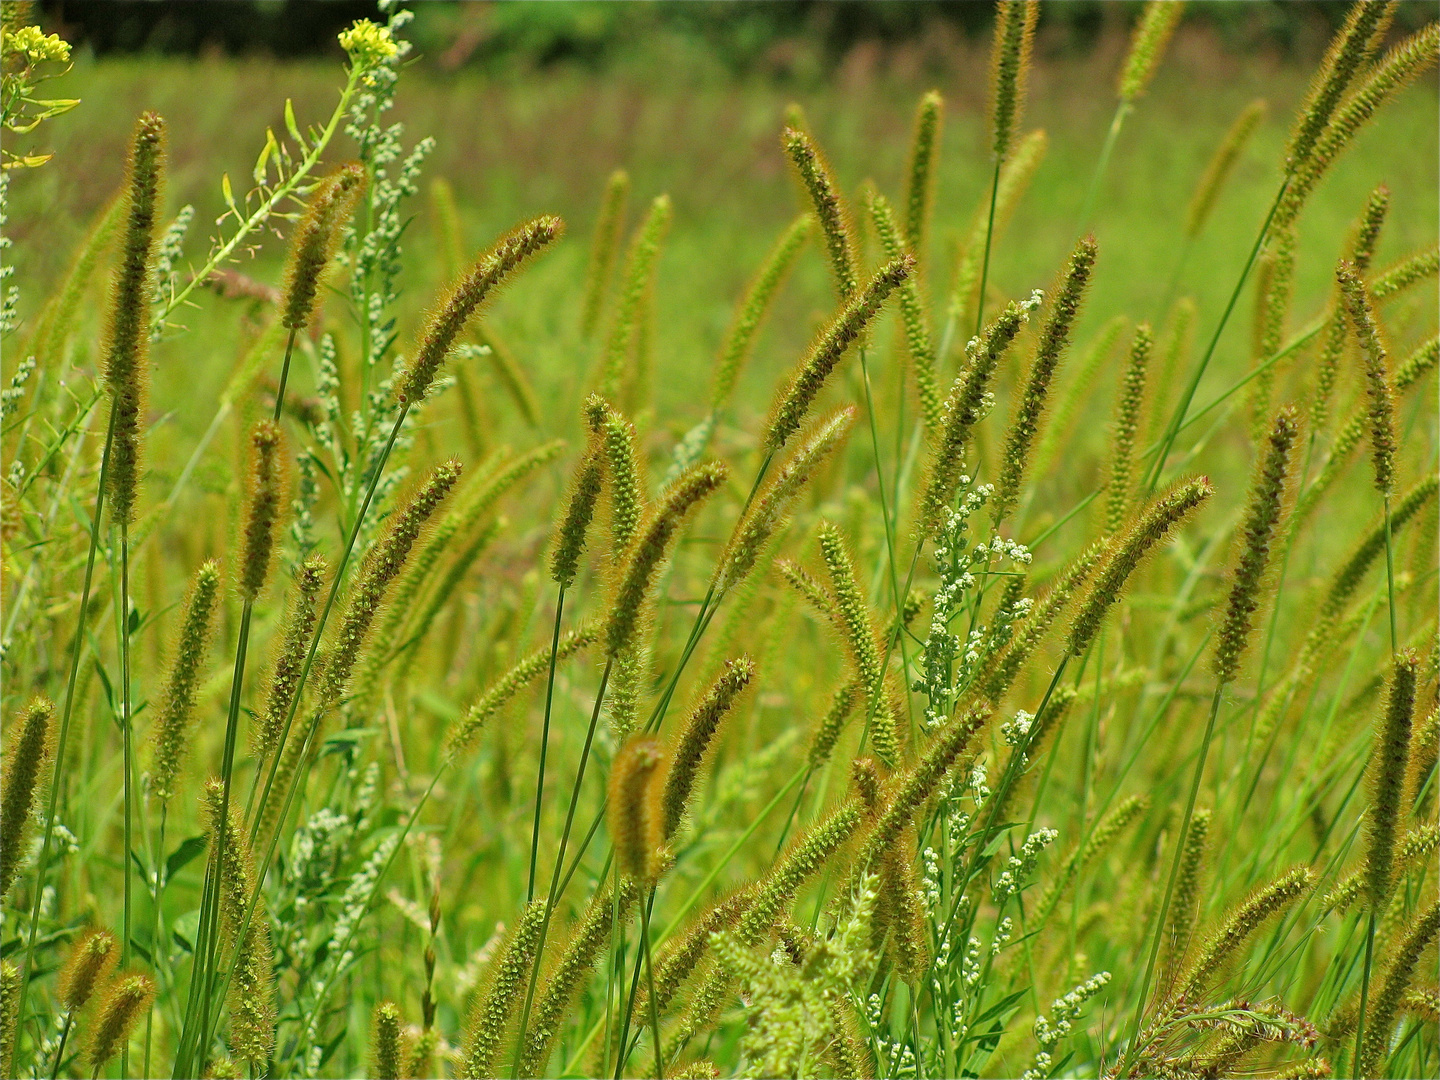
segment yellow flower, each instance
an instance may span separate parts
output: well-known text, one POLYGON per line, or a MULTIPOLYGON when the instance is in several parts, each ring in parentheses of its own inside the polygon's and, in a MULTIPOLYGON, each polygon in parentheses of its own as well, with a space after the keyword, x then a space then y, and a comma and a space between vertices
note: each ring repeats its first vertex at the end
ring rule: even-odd
POLYGON ((70 45, 54 34, 45 34, 37 27, 32 25, 5 31, 3 39, 3 50, 6 54, 17 53, 24 54, 28 63, 32 65, 44 62, 68 62, 70 58, 70 45))
POLYGON ((356 20, 352 27, 340 33, 338 40, 349 56, 353 65, 361 71, 370 70, 397 55, 398 48, 388 29, 366 19, 356 20))

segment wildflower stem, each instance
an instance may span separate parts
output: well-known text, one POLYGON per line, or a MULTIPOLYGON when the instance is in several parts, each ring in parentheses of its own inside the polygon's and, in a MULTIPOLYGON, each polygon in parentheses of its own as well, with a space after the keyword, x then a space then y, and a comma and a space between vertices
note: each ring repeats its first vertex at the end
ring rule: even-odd
MULTIPOLYGON (((124 815, 123 820, 124 861, 122 881, 122 912, 121 969, 128 970, 131 941, 132 913, 131 867, 133 846, 133 737, 131 727, 129 628, 129 533, 128 524, 123 518, 120 523, 120 558, 121 562, 119 616, 119 633, 122 691, 122 712, 121 717, 124 815)), ((128 1076, 128 1039, 121 1049, 120 1060, 121 1080, 128 1076)))
POLYGON ((74 1021, 74 1009, 69 1009, 66 1013, 56 1053, 54 1064, 51 1075, 51 1080, 57 1080, 63 1059, 64 1051, 74 1021))
POLYGON ((282 411, 297 329, 292 327, 289 331, 271 419, 278 423, 282 411))
POLYGON ((548 747, 548 736, 552 711, 553 692, 566 587, 561 585, 558 590, 549 661, 541 742, 539 756, 532 838, 527 888, 527 904, 534 899, 534 892, 544 784, 548 747))
POLYGON ((1133 107, 1130 101, 1122 99, 1117 106, 1102 147, 1100 155, 1090 181, 1077 226, 1077 232, 1083 233, 1089 226, 1091 216, 1101 183, 1116 144, 1125 119, 1133 107))
POLYGON ((81 648, 86 639, 85 628, 99 536, 99 528, 107 485, 115 422, 115 411, 112 404, 104 445, 91 524, 86 565, 72 645, 64 704, 62 708, 36 875, 15 1017, 15 1031, 23 1030, 26 1000, 43 897, 60 786, 65 773, 65 754, 77 680, 81 648))
POLYGON ((1169 911, 1184 854, 1186 842, 1200 788, 1207 757, 1222 699, 1225 681, 1217 680, 1206 727, 1202 740, 1186 805, 1174 843, 1174 855, 1163 899, 1156 916, 1156 924, 1138 996, 1133 1024, 1134 1035, 1116 1074, 1122 1076, 1134 1059, 1140 1044, 1144 1014, 1150 986, 1163 939, 1169 911))
POLYGON ((1363 1076, 1361 1065, 1362 1046, 1365 1032, 1365 1021, 1368 1009, 1369 987, 1372 969, 1374 943, 1376 928, 1376 915, 1373 903, 1368 913, 1359 1007, 1356 1025, 1355 1049, 1352 1063, 1351 1074, 1358 1078, 1363 1076))
POLYGON ((1391 497, 1388 491, 1384 494, 1384 510, 1385 546, 1387 581, 1387 601, 1388 605, 1391 653, 1393 659, 1399 649, 1395 597, 1395 584, 1392 533, 1391 497))
POLYGON ((980 284, 976 307, 976 321, 974 336, 978 337, 983 329, 983 321, 988 274, 1000 176, 1004 158, 997 155, 992 181, 992 188, 989 206, 980 284))

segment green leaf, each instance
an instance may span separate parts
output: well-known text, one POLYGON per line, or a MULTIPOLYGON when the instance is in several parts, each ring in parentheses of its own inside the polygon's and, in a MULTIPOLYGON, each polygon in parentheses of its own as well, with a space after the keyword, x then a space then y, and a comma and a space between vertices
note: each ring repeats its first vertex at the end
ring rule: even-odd
POLYGON ((170 855, 166 861, 165 879, 167 882, 173 879, 177 873, 197 857, 200 853, 206 849, 208 842, 204 835, 196 835, 183 840, 170 855))
POLYGON ((269 160, 278 150, 278 145, 272 130, 267 127, 267 137, 266 142, 257 160, 252 173, 255 184, 259 185, 265 183, 269 160))
POLYGON ((291 139, 302 148, 307 144, 299 129, 294 112, 292 100, 287 97, 284 108, 284 117, 287 131, 291 139))
POLYGON ((222 195, 230 210, 235 213, 238 218, 240 214, 234 199, 230 179, 228 173, 222 174, 222 195))

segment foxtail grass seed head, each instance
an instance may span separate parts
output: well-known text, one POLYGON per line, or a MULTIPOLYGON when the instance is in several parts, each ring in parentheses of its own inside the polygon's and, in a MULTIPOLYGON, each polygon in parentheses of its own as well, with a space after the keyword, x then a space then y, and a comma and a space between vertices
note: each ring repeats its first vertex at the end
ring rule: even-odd
POLYGON ((640 358, 638 354, 647 316, 647 299, 652 293, 656 267, 672 218, 672 204, 668 195, 661 194, 653 200, 648 213, 631 242, 625 263, 621 291, 606 348, 599 391, 602 396, 610 400, 617 399, 628 374, 633 377, 640 358))
POLYGON ((502 238, 484 254, 428 317, 415 354, 398 382, 397 396, 401 403, 418 403, 432 384, 458 336, 469 319, 494 291, 536 253, 559 238, 563 231, 563 222, 558 217, 546 215, 524 224, 502 238))
POLYGON ((997 0, 995 29, 991 58, 991 88, 990 107, 993 135, 992 148, 997 159, 1005 159, 1020 122, 1031 64, 1035 28, 1039 13, 1039 0, 997 0))
POLYGON ((1121 100, 1130 103, 1142 94, 1152 78, 1184 11, 1184 0, 1148 0, 1132 35, 1130 49, 1119 78, 1118 93, 1121 100))
POLYGON ((1363 280, 1354 264, 1342 260, 1337 270, 1337 277, 1347 312, 1364 360, 1367 391, 1369 398, 1369 425, 1375 487, 1383 494, 1389 494, 1394 487, 1396 445, 1393 394, 1387 371, 1387 358, 1372 304, 1363 280))
POLYGON ((813 826, 794 841, 761 882, 754 900, 736 923, 736 938, 748 945, 753 945, 771 930, 800 887, 823 868, 855 834, 863 820, 861 810, 854 801, 843 804, 825 819, 813 826))
POLYGON ((173 797, 189 746, 193 717, 211 639, 219 594, 220 566, 216 560, 207 560, 197 571, 192 585, 166 686, 153 727, 154 752, 151 776, 152 791, 164 802, 173 797))
POLYGON ((1217 680, 1222 684, 1231 682, 1237 677, 1260 604, 1262 587, 1291 481, 1293 451, 1299 435, 1298 414, 1294 407, 1287 405, 1278 412, 1262 449, 1263 455, 1257 464, 1241 529, 1236 539, 1237 555, 1231 575, 1229 597, 1216 639, 1213 668, 1217 680))
POLYGON ((1336 34, 1318 70, 1308 96, 1301 110, 1286 153, 1286 171, 1293 174, 1307 163, 1316 144, 1345 92, 1373 49, 1377 30, 1393 16, 1394 4, 1388 0, 1356 0, 1344 25, 1336 34))
POLYGON ((1074 619, 1068 641, 1068 651, 1075 656, 1082 655, 1097 632, 1107 611, 1121 596, 1130 576, 1149 552, 1165 538, 1214 493, 1208 478, 1202 476, 1179 481, 1169 490, 1159 496, 1139 514, 1127 533, 1113 547, 1113 551, 1098 574, 1088 596, 1074 619))
POLYGON ((997 366, 1038 304, 1039 291, 1028 301, 1010 303, 1002 311, 967 348, 967 365, 956 379, 943 407, 943 420, 938 439, 932 444, 927 476, 919 509, 920 533, 925 536, 934 536, 958 490, 964 466, 964 454, 974 428, 994 402, 989 385, 997 366))
POLYGON ((1415 703, 1418 661, 1414 653, 1407 650, 1397 657, 1391 679, 1387 703, 1371 757, 1371 808, 1366 820, 1367 840, 1365 863, 1366 887, 1373 910, 1379 911, 1390 894, 1393 884, 1397 826, 1401 813, 1415 703))
POLYGON ((123 525, 133 522, 140 472, 141 415, 145 405, 150 329, 151 266, 156 249, 156 232, 165 162, 165 123, 157 114, 147 112, 139 118, 133 136, 126 183, 127 214, 111 292, 104 347, 104 373, 113 415, 113 433, 108 470, 108 489, 112 518, 123 525))
POLYGON ((1070 258, 1054 296, 1049 315, 1042 328, 1027 382, 1006 438, 998 484, 991 502, 992 516, 997 526, 1017 506, 1031 450, 1038 434, 1053 377, 1069 341, 1099 251, 1092 234, 1079 241, 1070 258))
POLYGON ((780 449, 801 426, 816 397, 838 362, 877 314, 892 291, 914 271, 914 256, 906 255, 883 266, 869 282, 849 300, 812 346, 775 406, 764 440, 765 449, 773 451, 780 449))
POLYGON ((835 693, 829 707, 817 725, 808 756, 809 767, 816 771, 829 759, 848 720, 865 696, 864 688, 855 680, 845 682, 835 693))
POLYGON ((916 111, 909 163, 905 209, 905 242, 909 251, 923 259, 923 246, 934 190, 934 162, 943 122, 944 102, 939 92, 932 90, 922 97, 916 111))
POLYGON ((115 936, 110 931, 92 927, 73 943, 59 977, 57 988, 58 998, 68 1012, 77 1012, 85 1007, 100 986, 106 982, 115 965, 118 955, 118 946, 115 936))
POLYGON ((601 423, 600 435, 609 483, 612 541, 615 558, 620 559, 633 540, 641 522, 645 508, 640 464, 636 450, 636 433, 632 422, 616 409, 606 406, 601 423))
POLYGON ((89 1067, 96 1073, 124 1048, 136 1023, 149 1009, 156 993, 155 983, 148 974, 119 974, 109 985, 95 1020, 86 1055, 89 1067))
POLYGON ((1168 985, 1185 960, 1189 947, 1201 892, 1205 853, 1212 817, 1211 809, 1200 807, 1194 811, 1186 839, 1169 918, 1169 926, 1165 941, 1165 956, 1160 985, 1168 985))
POLYGON ((1436 275, 1440 268, 1440 246, 1431 248, 1401 259, 1376 277, 1370 287, 1372 303, 1379 304, 1393 298, 1419 282, 1436 275))
POLYGON ((630 187, 630 178, 624 169, 613 171, 607 182, 595 227, 586 278, 586 287, 582 319, 582 332, 587 338, 592 336, 599 321, 624 223, 626 204, 630 187))
POLYGON ((1361 217, 1352 246, 1352 262, 1357 273, 1363 276, 1369 272, 1374 253, 1390 204, 1390 191, 1387 185, 1381 184, 1371 192, 1361 217))
POLYGON ((727 474, 726 467, 719 461, 690 467, 661 496, 652 513, 648 524, 637 538, 617 588, 605 633, 607 656, 617 657, 630 643, 641 622, 643 606, 661 564, 666 558, 683 522, 699 505, 722 485, 727 474))
POLYGON ((755 504, 754 508, 736 531, 722 562, 721 588, 728 589, 742 582, 754 568, 767 544, 783 526, 788 510, 804 486, 844 442, 853 426, 856 414, 855 407, 846 406, 812 424, 803 435, 796 449, 755 504))
POLYGON ((627 741, 615 759, 609 779, 608 824, 619 871, 641 885, 652 885, 658 875, 660 845, 662 838, 660 809, 657 805, 657 777, 664 761, 664 753, 659 740, 649 737, 638 736, 627 741))
POLYGON ((275 530, 279 520, 283 496, 280 455, 281 433, 278 425, 267 418, 256 422, 251 434, 252 454, 249 500, 240 573, 239 590, 243 600, 253 602, 259 595, 269 574, 272 558, 275 530))
POLYGON ((717 412, 728 405, 743 367, 753 351, 756 338, 776 295, 792 269, 799 254, 815 229, 815 217, 807 213, 796 218, 775 243, 749 287, 741 304, 737 310, 716 364, 711 393, 711 410, 717 412))
POLYGON ((400 1010, 394 1002, 384 1001, 375 1007, 372 1029, 372 1076, 379 1080, 402 1080, 406 1075, 404 1061, 403 1031, 400 1010))
POLYGON ((271 671, 265 704, 252 726, 252 749, 258 758, 267 758, 276 748, 293 700, 300 687, 300 677, 310 646, 317 618, 317 599, 326 577, 326 563, 322 556, 312 554, 296 569, 284 634, 271 671))
POLYGON ((362 564, 351 592, 341 626, 325 664, 320 699, 328 705, 342 697, 375 618, 383 604, 387 590, 401 571, 420 532, 459 480, 462 469, 460 462, 452 459, 435 467, 408 502, 394 513, 385 534, 375 543, 362 564))
POLYGON ((824 240, 837 293, 842 305, 850 300, 858 287, 853 227, 848 210, 838 192, 824 157, 809 134, 802 130, 787 127, 782 134, 782 145, 809 197, 824 240))
POLYGON ((13 1061, 21 984, 21 974, 18 966, 8 960, 0 960, 0 1066, 6 1076, 13 1075, 13 1061))
POLYGON ((473 1080, 497 1076, 498 1056, 511 1018, 524 995, 524 988, 531 970, 546 910, 546 902, 541 898, 526 905, 515 926, 497 951, 491 963, 486 989, 478 996, 470 1018, 463 1053, 462 1075, 473 1080))
MULTIPOLYGON (((899 286, 898 300, 906 350, 914 370, 917 390, 927 431, 933 433, 938 429, 941 419, 941 406, 936 381, 936 359, 918 283, 918 274, 913 274, 899 286)), ((872 188, 866 195, 867 208, 887 259, 901 258, 909 248, 896 225, 891 207, 885 197, 872 188)))
POLYGON ((1382 1076, 1381 1067, 1391 1048, 1395 1018, 1423 955, 1440 931, 1440 901, 1432 901, 1415 919, 1405 931, 1394 951, 1383 981, 1372 1003, 1367 1021, 1357 1075, 1368 1078, 1382 1076))
POLYGON ((571 483, 565 512, 551 559, 551 576, 560 588, 565 589, 572 585, 577 577, 586 542, 586 538, 602 488, 604 460, 602 449, 593 438, 581 460, 571 483))
POLYGON ((662 817, 661 839, 668 842, 681 825, 692 795, 704 757, 722 720, 732 709, 739 696, 755 676, 755 664, 747 655, 726 662, 723 672, 692 712, 673 752, 661 799, 662 817))
POLYGON ((3 772, 3 787, 0 791, 0 900, 7 895, 26 852, 25 840, 34 812, 38 787, 50 765, 53 752, 51 730, 54 714, 54 705, 45 698, 36 697, 24 708, 19 721, 19 732, 10 734, 7 742, 3 772))
POLYGON ((1256 99, 1248 104, 1236 118, 1210 160, 1193 194, 1186 213, 1185 236, 1192 241, 1201 233, 1214 207, 1219 195, 1267 110, 1265 99, 1256 99))
POLYGON ((310 200, 306 213, 292 238, 285 277, 281 322, 289 330, 302 330, 312 319, 321 282, 335 254, 346 226, 365 190, 367 179, 364 166, 356 161, 343 166, 321 184, 310 200))
POLYGON ((1301 866, 1292 869, 1279 878, 1257 890, 1238 907, 1212 936, 1191 968, 1178 997, 1189 998, 1218 977, 1220 966, 1237 951, 1266 919, 1287 909, 1313 888, 1316 878, 1310 867, 1301 866))
POLYGON ((1134 453, 1153 346, 1153 335, 1149 323, 1137 324, 1113 425, 1111 465, 1106 494, 1106 532, 1112 536, 1118 533, 1128 515, 1133 485, 1134 453))

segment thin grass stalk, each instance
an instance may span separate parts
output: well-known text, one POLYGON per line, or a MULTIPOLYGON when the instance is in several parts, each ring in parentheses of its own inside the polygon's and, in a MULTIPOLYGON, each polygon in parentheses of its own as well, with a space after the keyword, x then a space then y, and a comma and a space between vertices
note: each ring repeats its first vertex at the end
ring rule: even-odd
MULTIPOLYGON (((128 970, 132 920, 131 853, 133 849, 133 741, 130 691, 129 608, 129 522, 122 517, 120 524, 121 565, 119 621, 119 640, 121 657, 122 707, 121 719, 124 815, 123 822, 124 862, 122 874, 122 935, 120 968, 128 970)), ((121 1049, 120 1060, 121 1080, 128 1076, 129 1051, 128 1039, 121 1049)))
MULTIPOLYGON (((982 263, 979 293, 977 299, 976 323, 973 335, 977 337, 982 333, 986 290, 988 283, 988 274, 999 184, 1003 158, 997 157, 993 175, 982 263)), ((939 355, 942 359, 946 354, 947 342, 939 355)))
POLYGON ((552 711, 553 693, 566 588, 562 583, 558 588, 547 679, 542 735, 538 765, 532 839, 527 887, 527 904, 534 899, 534 889, 537 864, 540 826, 548 747, 548 737, 552 711))

